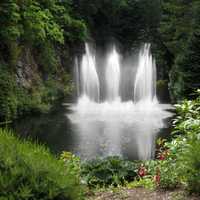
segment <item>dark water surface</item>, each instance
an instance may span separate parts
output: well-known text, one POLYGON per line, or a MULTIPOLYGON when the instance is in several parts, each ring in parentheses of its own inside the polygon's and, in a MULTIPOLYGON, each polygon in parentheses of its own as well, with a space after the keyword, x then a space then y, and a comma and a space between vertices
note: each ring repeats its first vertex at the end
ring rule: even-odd
POLYGON ((107 114, 108 118, 104 116, 99 117, 98 111, 95 113, 82 115, 71 109, 72 104, 63 103, 55 108, 54 111, 48 114, 44 114, 37 116, 33 116, 24 118, 15 122, 13 126, 14 129, 21 137, 30 138, 49 147, 52 152, 58 154, 64 151, 70 151, 84 158, 89 159, 100 156, 105 157, 105 156, 118 155, 130 160, 139 159, 148 159, 154 157, 155 147, 155 142, 158 137, 162 137, 164 138, 168 137, 171 129, 170 124, 172 117, 168 115, 162 119, 156 119, 160 117, 150 113, 150 114, 140 115, 140 112, 134 115, 130 115, 130 119, 126 118, 126 114, 121 115, 117 113, 107 114))

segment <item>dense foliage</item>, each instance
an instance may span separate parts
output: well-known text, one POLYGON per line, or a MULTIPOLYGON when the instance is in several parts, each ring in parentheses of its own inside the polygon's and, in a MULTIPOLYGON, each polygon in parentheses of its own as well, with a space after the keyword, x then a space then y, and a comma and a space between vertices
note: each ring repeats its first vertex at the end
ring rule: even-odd
POLYGON ((139 161, 133 162, 124 160, 118 157, 107 157, 109 158, 101 159, 97 159, 89 161, 83 162, 81 166, 81 174, 83 178, 83 179, 87 184, 88 186, 92 187, 113 185, 114 186, 122 185, 133 180, 138 176, 137 172, 139 164, 139 161))
POLYGON ((58 98, 60 93, 66 94, 71 86, 69 75, 69 69, 66 69, 66 65, 69 64, 69 46, 84 40, 86 36, 86 26, 82 21, 74 18, 70 7, 70 1, 66 0, 65 1, 53 0, 50 1, 42 0, 33 1, 4 0, 0 2, 0 73, 1 77, 0 82, 0 111, 0 120, 9 120, 14 118, 22 113, 26 113, 32 110, 46 110, 52 104, 52 100, 58 98), (65 57, 68 59, 68 63, 62 63, 62 58, 65 57))
POLYGON ((43 112, 48 112, 51 106, 57 99, 61 98, 65 95, 69 94, 73 88, 70 78, 68 74, 63 75, 62 83, 55 80, 51 77, 43 83, 39 79, 37 85, 38 86, 32 86, 31 91, 29 91, 25 88, 21 86, 16 83, 15 74, 10 70, 9 70, 7 65, 3 66, 0 65, 0 86, 1 90, 0 97, 0 121, 4 120, 8 121, 24 114, 43 112))
POLYGON ((102 46, 107 45, 107 43, 115 41, 121 43, 122 49, 128 50, 132 47, 142 42, 149 41, 154 33, 158 27, 161 13, 159 0, 155 0, 151 1, 147 0, 111 0, 113 1, 107 0, 73 0, 72 3, 73 10, 80 19, 84 19, 87 25, 91 35, 97 43, 97 44, 102 46))
POLYGON ((15 116, 17 111, 17 100, 15 94, 16 87, 15 86, 15 82, 12 77, 9 73, 5 68, 5 67, 0 66, 2 68, 0 71, 0 86, 1 90, 0 101, 0 110, 1 110, 0 114, 0 118, 3 119, 8 119, 12 116, 15 116))
POLYGON ((1 16, 0 20, 1 24, 1 28, 0 35, 2 41, 13 41, 17 42, 22 41, 29 42, 33 44, 43 43, 49 41, 55 42, 62 43, 76 39, 83 39, 85 32, 85 28, 84 24, 70 16, 70 7, 68 1, 60 1, 56 0, 46 1, 45 0, 29 1, 6 0, 0 2, 1 16))
POLYGON ((58 200, 68 200, 83 199, 83 192, 82 188, 78 174, 78 171, 70 161, 66 164, 61 160, 56 159, 45 147, 32 143, 28 141, 21 141, 17 138, 9 131, 0 129, 0 134, 0 199, 5 200, 3 199, 23 200, 21 199, 32 200, 43 200, 47 199, 58 200))
POLYGON ((175 122, 175 130, 176 134, 180 134, 177 138, 178 142, 177 147, 179 150, 177 157, 181 175, 180 175, 183 181, 186 182, 188 188, 187 189, 191 192, 195 192, 200 194, 200 169, 199 171, 200 163, 200 158, 199 154, 200 146, 200 137, 199 133, 200 131, 200 92, 198 89, 198 96, 195 100, 191 101, 186 101, 181 105, 177 105, 177 108, 179 115, 175 122))
POLYGON ((200 66, 199 60, 200 54, 199 46, 200 28, 200 2, 197 0, 190 1, 184 0, 163 0, 162 7, 162 19, 160 25, 159 31, 162 42, 166 48, 162 54, 169 56, 162 57, 168 60, 168 64, 171 69, 170 72, 170 87, 171 95, 174 100, 180 100, 186 97, 191 99, 191 94, 199 87, 200 79, 199 80, 200 66))

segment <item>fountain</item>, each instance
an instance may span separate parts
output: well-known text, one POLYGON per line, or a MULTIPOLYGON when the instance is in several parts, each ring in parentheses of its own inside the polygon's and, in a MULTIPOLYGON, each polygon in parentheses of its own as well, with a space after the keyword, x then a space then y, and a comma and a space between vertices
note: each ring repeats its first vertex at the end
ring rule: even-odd
POLYGON ((84 158, 94 158, 98 155, 101 156, 116 155, 128 157, 131 159, 149 159, 153 157, 155 150, 155 141, 160 130, 165 127, 164 119, 171 116, 171 113, 165 111, 166 107, 158 103, 156 96, 156 68, 155 61, 152 56, 150 50, 150 44, 145 44, 140 51, 138 60, 137 69, 132 70, 135 65, 126 66, 122 65, 120 55, 117 51, 115 45, 105 57, 105 61, 100 63, 105 63, 105 66, 99 66, 96 62, 95 56, 92 52, 90 46, 86 43, 86 51, 81 61, 81 72, 76 69, 77 76, 80 80, 81 88, 78 104, 70 106, 73 112, 67 115, 74 127, 74 137, 78 137, 77 146, 77 153, 84 158), (134 93, 134 101, 133 100, 133 95, 129 95, 128 101, 124 102, 123 94, 120 89, 123 83, 130 94, 134 93), (98 67, 102 67, 103 73, 97 73, 98 67), (106 99, 100 101, 101 95, 106 99), (129 81, 135 78, 135 82, 129 81), (133 88, 134 92, 130 89, 128 88, 133 88))
POLYGON ((80 95, 80 77, 79 68, 78 59, 76 56, 75 61, 75 68, 74 70, 75 78, 76 87, 77 97, 81 96, 80 95))
POLYGON ((120 59, 119 55, 116 50, 115 46, 114 46, 111 52, 108 54, 106 64, 106 100, 111 101, 109 102, 120 100, 119 90, 120 82, 120 59))
POLYGON ((81 81, 82 91, 81 95, 86 98, 87 98, 92 101, 99 102, 99 89, 100 91, 99 84, 99 80, 96 69, 96 65, 95 56, 92 52, 88 44, 86 43, 85 45, 86 53, 83 55, 81 63, 81 81))
POLYGON ((134 90, 134 101, 136 102, 140 102, 140 101, 144 104, 149 103, 153 103, 151 102, 157 103, 156 90, 156 66, 155 61, 152 56, 150 52, 150 44, 145 44, 143 48, 140 50, 139 57, 138 69, 137 70, 135 83, 134 90))

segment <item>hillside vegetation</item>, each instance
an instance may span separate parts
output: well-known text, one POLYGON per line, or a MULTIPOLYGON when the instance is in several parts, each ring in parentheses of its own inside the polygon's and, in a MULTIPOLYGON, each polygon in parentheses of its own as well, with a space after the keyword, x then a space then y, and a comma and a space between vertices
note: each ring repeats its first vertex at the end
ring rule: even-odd
POLYGON ((71 74, 75 55, 80 57, 84 50, 84 42, 90 40, 103 49, 111 42, 116 42, 119 46, 123 54, 135 49, 143 43, 149 41, 152 45, 152 49, 157 61, 158 75, 159 83, 165 83, 162 87, 158 83, 158 90, 162 92, 162 88, 169 88, 172 101, 178 101, 187 98, 195 98, 190 94, 199 87, 199 65, 200 67, 199 58, 199 22, 200 4, 198 0, 189 1, 183 0, 155 0, 151 1, 147 0, 115 0, 111 1, 107 0, 38 0, 34 1, 30 0, 1 0, 0 5, 0 86, 1 91, 0 96, 0 117, 1 121, 9 120, 25 113, 47 111, 56 99, 69 94, 73 91, 73 86, 71 74))
POLYGON ((50 0, 27 1, 11 0, 4 0, 0 2, 0 91, 0 120, 8 120, 25 113, 31 112, 46 111, 55 100, 64 95, 69 94, 72 88, 71 78, 69 74, 73 63, 73 44, 83 41, 86 36, 86 26, 82 21, 74 18, 68 1, 50 0))

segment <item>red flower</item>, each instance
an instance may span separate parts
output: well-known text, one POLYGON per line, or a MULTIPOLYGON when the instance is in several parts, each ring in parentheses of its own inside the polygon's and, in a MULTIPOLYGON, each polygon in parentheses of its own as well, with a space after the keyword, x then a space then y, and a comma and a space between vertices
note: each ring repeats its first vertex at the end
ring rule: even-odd
POLYGON ((141 165, 138 171, 138 175, 141 177, 143 177, 147 175, 147 169, 142 165, 141 165))
POLYGON ((161 160, 165 160, 169 154, 169 150, 166 150, 164 151, 158 155, 158 159, 161 160))
POLYGON ((163 153, 159 155, 158 159, 160 160, 164 160, 165 159, 165 155, 163 153))

